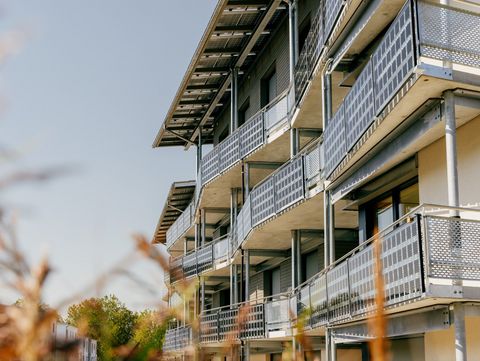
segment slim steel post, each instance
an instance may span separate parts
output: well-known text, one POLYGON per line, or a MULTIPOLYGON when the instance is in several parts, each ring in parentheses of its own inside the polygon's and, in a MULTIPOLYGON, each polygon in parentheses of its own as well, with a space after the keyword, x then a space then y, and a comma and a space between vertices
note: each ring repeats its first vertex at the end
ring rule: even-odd
POLYGON ((230 130, 230 134, 234 132, 238 127, 238 69, 239 68, 235 67, 231 70, 232 77, 231 75, 231 115, 230 130))
POLYGON ((250 293, 249 291, 250 269, 250 260, 249 251, 247 248, 244 252, 245 268, 245 301, 249 301, 249 297, 250 293))
MULTIPOLYGON (((445 124, 446 161, 447 175, 448 202, 450 207, 459 207, 459 189, 458 180, 457 157, 456 132, 455 109, 455 94, 450 90, 444 93, 445 124)), ((458 217, 459 213, 456 209, 455 211, 451 211, 451 216, 458 217)))
POLYGON ((201 238, 201 246, 205 246, 206 240, 206 213, 205 209, 200 209, 200 216, 201 228, 200 226, 201 235, 200 240, 201 238))
POLYGON ((298 57, 298 49, 297 14, 297 0, 290 0, 289 5, 289 49, 290 71, 290 81, 293 82, 294 78, 295 67, 298 57))
POLYGON ((454 322, 455 340, 455 361, 467 361, 467 350, 466 339, 465 316, 465 309, 464 305, 460 303, 456 303, 453 307, 454 322))

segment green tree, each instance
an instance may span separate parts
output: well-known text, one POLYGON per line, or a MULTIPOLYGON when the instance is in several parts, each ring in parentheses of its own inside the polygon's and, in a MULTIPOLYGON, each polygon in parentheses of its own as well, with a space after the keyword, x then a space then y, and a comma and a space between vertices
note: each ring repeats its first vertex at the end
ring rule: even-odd
POLYGON ((70 306, 67 313, 67 323, 76 327, 88 337, 97 340, 98 344, 97 352, 99 361, 109 361, 115 358, 114 350, 121 346, 128 345, 132 340, 135 331, 135 327, 137 319, 137 314, 130 310, 113 295, 97 298, 91 298, 70 306))
POLYGON ((166 324, 162 320, 160 316, 156 311, 146 310, 137 314, 137 321, 133 340, 136 350, 137 350, 135 360, 147 360, 156 355, 161 351, 166 331, 166 324))

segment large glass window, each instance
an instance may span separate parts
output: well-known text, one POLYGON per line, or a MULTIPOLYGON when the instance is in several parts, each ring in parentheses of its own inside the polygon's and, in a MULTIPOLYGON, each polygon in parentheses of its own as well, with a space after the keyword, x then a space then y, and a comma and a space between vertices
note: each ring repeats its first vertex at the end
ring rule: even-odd
POLYGON ((418 184, 416 181, 412 181, 393 189, 363 206, 361 211, 365 212, 366 216, 367 239, 381 231, 389 231, 388 227, 419 205, 419 193, 418 184))

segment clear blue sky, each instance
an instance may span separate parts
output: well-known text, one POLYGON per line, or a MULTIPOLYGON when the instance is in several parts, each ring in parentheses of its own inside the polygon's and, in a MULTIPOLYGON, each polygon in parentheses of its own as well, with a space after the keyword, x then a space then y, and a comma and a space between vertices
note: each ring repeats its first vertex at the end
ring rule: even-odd
MULTIPOLYGON (((81 0, 17 0, 1 2, 0 31, 23 30, 28 31, 28 38, 19 54, 9 60, 0 70, 0 97, 8 105, 0 115, 0 142, 25 152, 24 156, 13 164, 15 169, 28 170, 59 166, 73 167, 73 172, 46 184, 24 185, 0 194, 0 202, 18 211, 18 232, 24 248, 32 259, 36 259, 44 250, 48 251, 55 269, 47 291, 46 301, 53 304, 62 297, 80 288, 100 272, 132 249, 131 233, 140 232, 151 237, 172 181, 194 179, 194 150, 185 153, 181 148, 152 149, 151 144, 161 124, 215 5, 216 0, 81 0)), ((132 306, 139 307, 153 300, 126 282, 117 282, 109 288, 132 306)), ((162 276, 157 269, 139 265, 136 272, 160 287, 162 276)), ((3 164, 0 174, 4 174, 12 168, 3 164)))

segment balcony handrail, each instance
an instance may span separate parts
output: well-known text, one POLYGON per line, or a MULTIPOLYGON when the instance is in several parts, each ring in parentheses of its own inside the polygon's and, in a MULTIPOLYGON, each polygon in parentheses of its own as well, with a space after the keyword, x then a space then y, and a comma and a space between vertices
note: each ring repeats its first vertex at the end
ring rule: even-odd
POLYGON ((189 256, 201 250, 214 245, 219 242, 224 240, 230 237, 230 233, 228 233, 224 235, 214 239, 211 241, 201 246, 196 249, 193 249, 179 256, 172 258, 172 262, 173 262, 177 261, 187 256, 189 256))
POLYGON ((238 309, 247 306, 251 306, 261 304, 265 304, 269 302, 273 302, 281 300, 289 299, 291 296, 291 291, 286 291, 288 292, 283 292, 278 294, 267 296, 261 297, 256 299, 244 301, 232 304, 209 309, 203 311, 200 315, 212 314, 213 313, 225 310, 238 309))
MULTIPOLYGON (((426 216, 441 211, 439 210, 446 211, 473 212, 480 214, 480 209, 462 207, 448 206, 430 203, 423 203, 414 208, 394 222, 368 239, 328 266, 321 271, 299 285, 295 288, 294 293, 317 279, 325 274, 330 270, 336 267, 355 254, 364 249, 378 239, 381 239, 382 235, 388 234, 397 226, 412 219, 416 215, 426 216)), ((455 217, 444 217, 447 218, 457 218, 455 217)))

